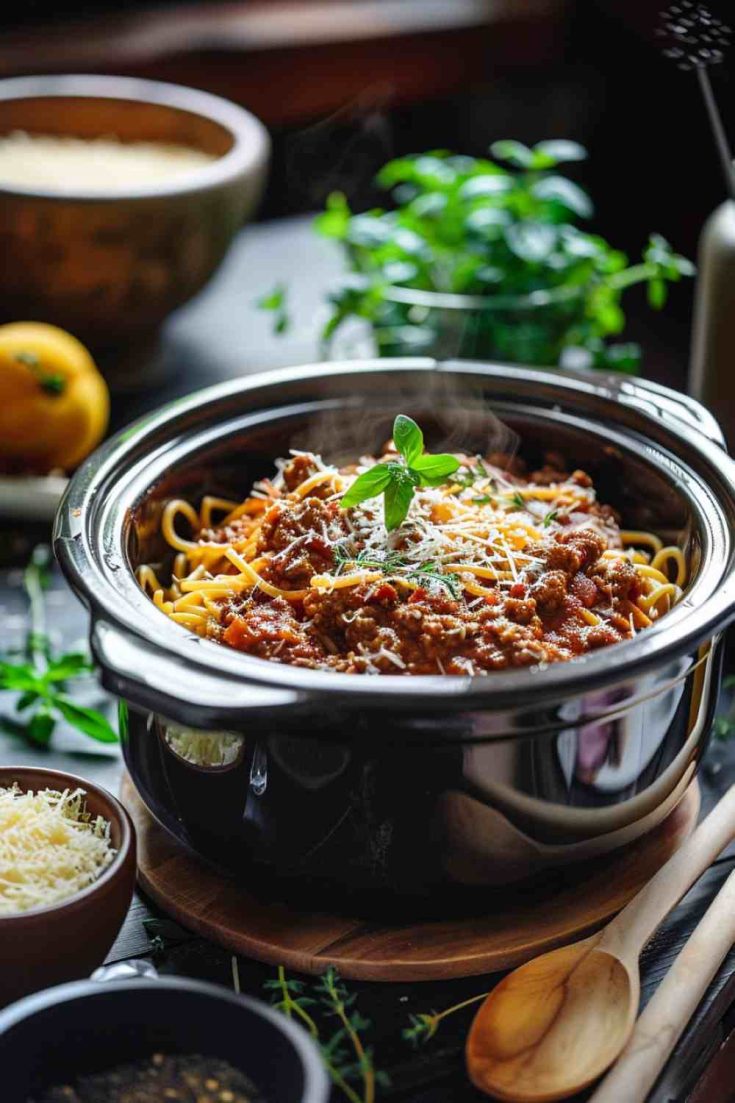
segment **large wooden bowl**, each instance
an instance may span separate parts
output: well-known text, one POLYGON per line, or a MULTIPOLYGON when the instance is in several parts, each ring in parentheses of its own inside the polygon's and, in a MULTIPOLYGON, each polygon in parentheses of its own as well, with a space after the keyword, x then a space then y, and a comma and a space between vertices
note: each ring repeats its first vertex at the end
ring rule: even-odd
POLYGON ((86 138, 114 135, 122 141, 156 141, 187 145, 217 156, 217 160, 167 181, 106 195, 95 180, 78 192, 62 194, 30 188, 0 186, 0 321, 38 320, 64 326, 98 352, 122 351, 122 346, 147 344, 167 315, 201 289, 218 267, 236 231, 252 212, 264 187, 270 144, 266 130, 252 114, 220 98, 183 87, 144 80, 95 76, 23 77, 0 81, 0 135, 15 131, 86 138))

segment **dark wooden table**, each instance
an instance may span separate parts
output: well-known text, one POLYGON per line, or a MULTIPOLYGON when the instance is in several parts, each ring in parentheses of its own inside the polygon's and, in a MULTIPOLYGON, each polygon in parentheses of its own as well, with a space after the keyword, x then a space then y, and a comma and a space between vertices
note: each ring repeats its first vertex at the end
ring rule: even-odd
MULTIPOLYGON (((162 376, 160 384, 114 395, 114 424, 120 425, 164 401, 220 380, 289 363, 308 362, 318 358, 317 334, 324 290, 339 272, 339 260, 330 246, 313 238, 306 219, 294 219, 245 229, 216 278, 199 298, 171 319, 165 330, 157 370, 162 376), (270 319, 255 307, 255 298, 279 280, 291 283, 295 318, 291 332, 277 342, 270 334, 270 319)), ((372 1022, 367 1035, 374 1049, 376 1067, 390 1075, 391 1087, 379 1089, 378 1100, 418 1103, 467 1103, 484 1098, 467 1084, 461 1053, 473 1008, 448 1017, 433 1040, 416 1051, 401 1036, 410 1014, 443 1009, 489 989, 501 978, 493 976, 452 982, 409 984, 352 983, 361 1013, 372 1022)), ((160 971, 207 979, 232 987, 234 961, 229 953, 169 923, 150 924, 161 915, 141 896, 137 896, 108 960, 153 956, 160 971)), ((694 1100, 694 1087, 735 1026, 735 950, 729 957, 650 1098, 651 1103, 694 1100)), ((642 963, 643 1001, 647 1001, 718 889, 735 866, 734 847, 717 860, 663 926, 645 952, 642 963)), ((58 729, 52 750, 42 751, 0 733, 0 764, 42 763, 76 773, 117 791, 122 766, 117 749, 103 749, 68 729, 58 729)), ((71 646, 86 637, 86 615, 57 574, 47 600, 50 633, 58 645, 71 646)), ((21 643, 27 624, 20 569, 0 571, 0 607, 6 648, 21 643)), ((713 744, 700 775, 705 812, 735 780, 735 742, 713 744)), ((735 1101, 735 1075, 723 1049, 722 1068, 707 1081, 706 1103, 735 1101)), ((242 991, 266 997, 262 985, 274 975, 274 969, 241 958, 236 966, 242 991)), ((80 689, 80 703, 112 708, 94 682, 80 689)), ((0 697, 0 713, 13 705, 0 697)), ((49 538, 42 526, 33 537, 49 538)))

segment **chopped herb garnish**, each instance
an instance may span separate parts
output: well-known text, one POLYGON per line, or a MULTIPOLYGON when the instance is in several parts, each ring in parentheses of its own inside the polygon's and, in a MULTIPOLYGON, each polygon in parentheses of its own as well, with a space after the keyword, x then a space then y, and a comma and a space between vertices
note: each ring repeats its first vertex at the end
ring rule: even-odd
POLYGON ((510 500, 516 506, 521 509, 525 509, 525 501, 523 497, 517 490, 512 496, 510 500))
POLYGON ((280 283, 273 288, 271 292, 259 298, 255 303, 260 309, 271 312, 273 316, 273 332, 278 335, 286 333, 291 325, 288 302, 288 289, 284 284, 280 283))
POLYGON ((546 529, 553 521, 555 521, 558 515, 558 510, 554 509, 546 513, 543 519, 543 525, 546 529))
POLYGON ((343 509, 351 508, 382 493, 384 497, 384 517, 386 529, 390 532, 398 528, 406 518, 416 488, 420 486, 438 486, 446 482, 447 477, 455 473, 460 465, 456 457, 449 454, 432 455, 424 452, 424 442, 423 433, 415 421, 405 415, 398 415, 394 420, 393 437, 396 448, 402 458, 402 462, 392 461, 375 465, 359 475, 339 503, 343 509))
POLYGON ((453 481, 463 488, 469 488, 479 479, 487 479, 492 489, 496 488, 496 480, 490 476, 490 471, 484 462, 481 456, 477 454, 474 466, 464 465, 462 467, 455 476, 453 481))
POLYGON ((388 578, 409 580, 424 585, 432 582, 446 588, 454 598, 458 599, 461 595, 461 587, 457 575, 443 572, 437 564, 431 561, 415 564, 399 553, 388 552, 383 557, 363 551, 351 556, 344 546, 338 543, 333 552, 339 573, 346 565, 360 569, 379 570, 388 578))

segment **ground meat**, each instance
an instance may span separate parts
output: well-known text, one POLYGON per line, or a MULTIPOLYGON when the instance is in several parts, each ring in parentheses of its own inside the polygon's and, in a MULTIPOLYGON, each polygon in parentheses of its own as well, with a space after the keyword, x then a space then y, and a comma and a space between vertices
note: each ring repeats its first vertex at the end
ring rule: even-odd
MULTIPOLYGON (((383 545, 376 539, 372 520, 341 509, 331 481, 314 487, 303 497, 295 491, 322 467, 308 454, 294 456, 283 468, 283 495, 270 503, 261 519, 254 567, 265 581, 289 593, 289 598, 271 596, 261 588, 245 589, 228 600, 210 634, 237 649, 262 658, 293 665, 355 673, 403 674, 476 673, 564 661, 631 636, 626 603, 639 597, 642 578, 631 561, 601 558, 605 549, 620 546, 618 519, 613 509, 596 502, 591 478, 584 472, 565 473, 563 458, 550 452, 528 481, 543 486, 567 483, 581 488, 554 504, 554 494, 543 493, 528 511, 530 525, 540 535, 531 542, 522 531, 499 528, 526 557, 519 556, 495 578, 493 571, 450 573, 457 565, 431 531, 409 521, 383 545), (370 580, 340 587, 339 575, 360 567, 370 580), (334 581, 311 584, 312 576, 328 574, 334 581)), ((490 457, 503 470, 492 476, 491 492, 511 497, 503 472, 512 472, 521 488, 525 486, 522 461, 490 457)), ((252 516, 200 535, 216 543, 243 538, 253 528, 252 516)), ((441 497, 424 505, 432 524, 445 524, 452 514, 441 497)), ((491 536, 487 561, 494 567, 491 536)), ((473 457, 464 457, 464 467, 473 468, 473 457)), ((487 476, 477 465, 475 479, 487 476)))
POLYGON ((315 457, 307 452, 292 457, 283 469, 283 479, 288 491, 293 492, 299 486, 319 470, 315 457))
POLYGON ((550 570, 545 572, 537 582, 531 587, 531 594, 534 598, 538 607, 541 611, 549 613, 557 611, 566 601, 568 576, 563 570, 550 570))
POLYGON ((601 559, 594 567, 591 573, 591 577, 596 584, 598 590, 607 597, 608 601, 629 599, 633 601, 638 594, 640 587, 640 578, 633 564, 623 559, 601 559))
POLYGON ((337 502, 325 502, 315 496, 297 500, 284 499, 271 506, 263 521, 258 542, 258 552, 276 552, 263 575, 281 588, 294 589, 307 584, 313 575, 323 573, 331 568, 334 562, 334 546, 347 531, 344 515, 337 502))
POLYGON ((536 614, 536 602, 533 597, 524 599, 511 597, 505 601, 505 615, 517 624, 525 625, 530 623, 536 614))

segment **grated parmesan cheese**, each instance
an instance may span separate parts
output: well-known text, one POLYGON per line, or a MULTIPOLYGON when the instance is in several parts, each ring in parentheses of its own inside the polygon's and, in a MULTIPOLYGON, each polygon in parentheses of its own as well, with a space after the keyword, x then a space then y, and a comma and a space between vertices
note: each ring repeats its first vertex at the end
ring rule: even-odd
POLYGON ((113 859, 116 852, 110 844, 110 824, 101 817, 93 817, 86 810, 84 790, 26 792, 16 785, 9 788, 0 786, 0 916, 7 916, 58 903, 78 893, 96 880, 113 859))
POLYGON ((150 185, 201 168, 217 158, 203 151, 182 145, 153 142, 122 142, 113 137, 86 139, 69 136, 42 135, 16 131, 0 137, 0 186, 38 187, 63 194, 79 190, 107 193, 121 192, 131 187, 150 185))

